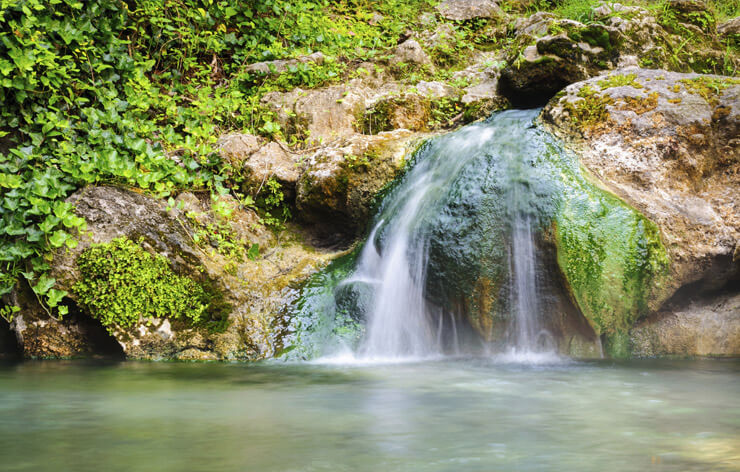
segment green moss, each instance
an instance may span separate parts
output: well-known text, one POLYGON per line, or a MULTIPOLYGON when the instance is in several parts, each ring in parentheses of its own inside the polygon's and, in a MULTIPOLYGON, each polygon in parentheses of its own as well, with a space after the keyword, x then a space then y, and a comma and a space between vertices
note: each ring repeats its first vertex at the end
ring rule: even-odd
POLYGON ((703 98, 712 106, 717 106, 719 103, 719 97, 724 90, 734 85, 740 85, 740 79, 727 77, 709 77, 703 76, 690 79, 684 79, 680 81, 689 93, 700 95, 703 98))
POLYGON ((629 110, 638 114, 642 114, 648 111, 650 111, 656 108, 658 103, 658 92, 654 92, 644 97, 624 97, 619 100, 621 103, 619 108, 625 110, 629 110))
POLYGON ((617 74, 610 75, 606 78, 597 82, 599 86, 602 90, 609 88, 624 86, 629 86, 634 88, 639 89, 643 88, 642 84, 638 83, 636 79, 637 78, 635 74, 630 73, 625 75, 617 74))
POLYGON ((597 25, 590 25, 583 28, 571 30, 568 34, 568 36, 575 41, 581 41, 586 43, 593 47, 599 47, 608 52, 613 49, 608 31, 603 26, 597 25))
POLYGON ((661 241, 658 228, 640 213, 613 195, 596 186, 583 176, 579 169, 567 169, 563 174, 566 185, 566 195, 555 215, 555 231, 558 263, 567 281, 573 297, 584 315, 598 334, 614 335, 627 332, 637 318, 646 313, 652 300, 659 295, 668 274, 669 261, 666 250, 661 241))
POLYGON ((607 105, 614 105, 614 100, 608 95, 599 93, 589 85, 585 85, 579 90, 577 94, 582 100, 571 102, 566 102, 564 107, 569 113, 572 122, 583 131, 587 132, 604 123, 608 118, 607 105))
POLYGON ((89 248, 78 257, 77 262, 81 279, 72 287, 79 304, 110 331, 133 326, 146 317, 165 318, 184 321, 192 325, 207 326, 216 329, 225 328, 227 305, 223 303, 222 296, 208 283, 200 284, 188 277, 176 274, 164 256, 151 254, 129 239, 123 237, 89 248))

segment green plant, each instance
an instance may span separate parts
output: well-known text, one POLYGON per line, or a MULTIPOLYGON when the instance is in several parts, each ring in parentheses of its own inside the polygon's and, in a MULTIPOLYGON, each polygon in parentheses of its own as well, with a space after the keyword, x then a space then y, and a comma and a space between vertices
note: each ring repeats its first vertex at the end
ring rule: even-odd
MULTIPOLYGON (((55 308, 66 294, 54 288, 54 281, 47 275, 52 252, 76 245, 75 235, 86 227, 65 199, 76 190, 88 184, 113 183, 142 189, 164 198, 182 189, 204 189, 221 194, 239 187, 229 180, 229 166, 220 159, 214 147, 217 136, 233 129, 297 141, 278 125, 272 113, 259 101, 267 92, 301 86, 313 87, 340 80, 347 63, 357 58, 369 59, 395 46, 398 36, 417 19, 420 10, 432 8, 432 1, 392 0, 385 2, 329 2, 325 0, 219 0, 89 0, 0 0, 0 183, 0 296, 9 292, 21 278, 25 278, 50 314, 64 315, 64 307, 55 308), (321 50, 327 58, 323 65, 299 65, 276 77, 261 77, 245 72, 244 64, 298 56, 321 50), (383 18, 373 26, 368 21, 377 11, 383 18)), ((254 204, 270 204, 269 197, 254 204)), ((283 209, 281 219, 290 214, 283 209)))
POLYGON ((7 305, 0 308, 0 315, 6 322, 11 323, 16 313, 20 312, 20 307, 13 305, 7 305))
POLYGON ((196 325, 225 326, 224 307, 218 304, 219 296, 211 289, 207 289, 201 284, 186 276, 176 274, 164 256, 151 254, 129 239, 122 237, 105 244, 93 246, 78 256, 77 263, 80 273, 80 280, 71 288, 77 296, 79 304, 110 331, 130 327, 151 317, 180 320, 196 325))

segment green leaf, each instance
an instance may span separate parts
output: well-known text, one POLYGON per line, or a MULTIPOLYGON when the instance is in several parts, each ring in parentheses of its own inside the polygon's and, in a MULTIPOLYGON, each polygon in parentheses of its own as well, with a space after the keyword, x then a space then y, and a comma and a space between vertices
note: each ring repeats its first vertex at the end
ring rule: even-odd
POLYGON ((248 248, 247 256, 250 260, 255 261, 259 258, 260 253, 260 249, 259 244, 256 243, 251 245, 249 249, 248 248))
POLYGON ((47 293, 54 285, 56 281, 55 279, 43 273, 39 278, 38 283, 32 287, 35 293, 39 295, 43 295, 47 293))
POLYGON ((65 242, 71 237, 68 233, 62 230, 56 230, 49 238, 49 242, 52 247, 56 248, 60 247, 65 244, 65 242))

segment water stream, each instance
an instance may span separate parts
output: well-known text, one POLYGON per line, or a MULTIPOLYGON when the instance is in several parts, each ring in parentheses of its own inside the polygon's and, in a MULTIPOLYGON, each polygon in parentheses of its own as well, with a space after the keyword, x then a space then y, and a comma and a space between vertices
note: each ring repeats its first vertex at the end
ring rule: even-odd
MULTIPOLYGON (((496 310, 509 320, 508 335, 505 344, 509 355, 522 357, 553 352, 554 346, 540 320, 537 253, 535 235, 549 215, 546 209, 552 199, 547 179, 542 176, 546 161, 539 159, 547 148, 531 125, 538 111, 518 111, 499 113, 489 120, 428 141, 417 153, 412 167, 383 201, 366 242, 353 267, 338 283, 332 296, 350 291, 363 301, 350 304, 350 315, 364 325, 364 335, 352 349, 351 357, 365 361, 429 358, 445 354, 459 354, 471 344, 462 336, 472 330, 466 324, 466 308, 460 308, 472 298, 471 289, 479 278, 491 279, 498 288, 482 296, 497 300, 496 310)), ((342 357, 347 357, 346 345, 342 357)))

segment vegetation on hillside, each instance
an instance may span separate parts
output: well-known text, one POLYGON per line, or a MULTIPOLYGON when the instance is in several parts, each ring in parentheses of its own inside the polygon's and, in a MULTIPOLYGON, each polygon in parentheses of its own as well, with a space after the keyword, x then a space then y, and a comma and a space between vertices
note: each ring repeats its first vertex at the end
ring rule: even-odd
MULTIPOLYGON (((52 250, 77 245, 75 235, 86 227, 65 199, 82 185, 107 183, 137 188, 165 198, 185 189, 234 194, 245 206, 260 206, 256 195, 241 195, 239 177, 218 155, 214 146, 219 135, 232 130, 253 133, 291 142, 259 99, 268 91, 318 87, 346 79, 358 62, 369 61, 380 63, 409 31, 423 28, 421 14, 433 11, 436 0, 49 0, 0 0, 0 221, 0 295, 7 294, 18 281, 24 278, 47 308, 54 309, 66 294, 54 288, 54 280, 47 275, 52 250), (248 64, 306 55, 318 51, 327 57, 322 63, 299 64, 280 74, 260 75, 246 70, 248 64)), ((454 39, 430 52, 442 77, 472 48, 503 48, 511 38, 493 35, 488 21, 456 23, 454 39)), ((553 10, 560 16, 588 22, 594 0, 528 1, 505 0, 501 6, 513 15, 525 15, 537 10, 553 10)), ((712 1, 717 20, 740 15, 737 1, 712 1)), ((259 208, 266 222, 279 222, 285 213, 268 204, 259 208)), ((665 1, 647 3, 665 23, 672 20, 665 1)), ((427 78, 428 71, 405 70, 409 81, 427 78)))

